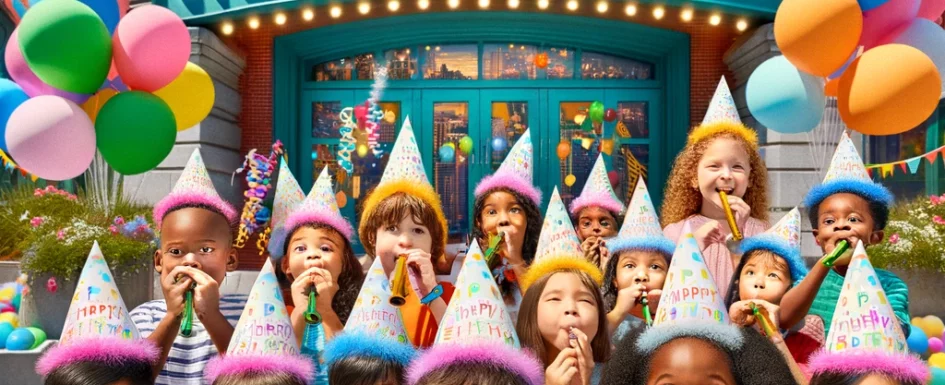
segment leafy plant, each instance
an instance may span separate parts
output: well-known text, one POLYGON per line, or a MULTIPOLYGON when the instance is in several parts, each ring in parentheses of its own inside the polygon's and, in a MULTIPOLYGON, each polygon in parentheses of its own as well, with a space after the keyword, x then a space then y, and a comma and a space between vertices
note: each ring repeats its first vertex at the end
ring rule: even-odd
POLYGON ((883 243, 873 246, 869 249, 870 260, 878 268, 894 267, 908 269, 920 269, 934 272, 945 273, 945 195, 942 195, 902 202, 893 207, 890 213, 890 219, 885 230, 887 238, 883 243))

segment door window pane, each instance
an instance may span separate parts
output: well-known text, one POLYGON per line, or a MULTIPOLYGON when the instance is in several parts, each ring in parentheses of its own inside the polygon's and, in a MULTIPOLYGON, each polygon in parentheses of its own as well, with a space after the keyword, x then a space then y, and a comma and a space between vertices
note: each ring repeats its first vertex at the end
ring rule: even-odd
POLYGON ((312 102, 312 130, 311 134, 313 138, 340 138, 340 134, 339 130, 341 123, 338 117, 342 109, 342 103, 339 101, 329 101, 325 102, 312 102))
POLYGON ((486 80, 499 79, 536 79, 535 56, 538 50, 536 46, 527 45, 505 44, 485 44, 483 54, 483 75, 486 80))
POLYGON ((462 45, 426 46, 424 49, 425 60, 423 72, 425 79, 470 80, 478 79, 478 45, 474 44, 462 45))
POLYGON ((515 143, 528 128, 528 102, 493 102, 491 106, 491 138, 503 137, 508 142, 504 151, 492 151, 491 140, 486 144, 491 152, 491 171, 494 172, 498 169, 508 153, 515 143))
POLYGON ((628 80, 653 79, 653 66, 650 64, 629 59, 591 52, 583 52, 581 66, 583 79, 617 79, 628 80))
POLYGON ((387 62, 388 76, 388 80, 407 80, 414 79, 417 74, 417 51, 408 48, 391 50, 385 52, 385 58, 387 62))
POLYGON ((647 102, 619 102, 617 110, 618 118, 616 128, 617 134, 619 138, 636 138, 640 139, 649 137, 649 130, 647 109, 648 105, 647 102))
POLYGON ((648 178, 647 167, 649 159, 649 145, 643 144, 626 144, 618 147, 613 154, 614 157, 613 166, 620 178, 620 182, 615 190, 618 196, 622 198, 624 202, 629 202, 639 175, 646 179, 648 178))
POLYGON ((352 57, 348 57, 317 64, 313 68, 312 80, 319 81, 363 80, 369 80, 373 79, 374 65, 374 57, 373 53, 366 53, 352 57))
MULTIPOLYGON (((931 149, 935 149, 945 144, 945 122, 939 122, 941 112, 935 112, 928 119, 917 127, 908 131, 894 135, 869 137, 869 163, 875 164, 895 162, 915 157, 924 154, 931 149), (928 143, 930 129, 938 129, 938 143, 928 143)), ((881 176, 881 170, 877 168, 872 170, 873 179, 881 183, 891 190, 897 199, 909 199, 921 196, 926 196, 935 187, 941 189, 945 184, 944 178, 939 178, 938 186, 928 186, 927 172, 933 168, 941 169, 941 160, 937 158, 931 166, 926 159, 922 158, 915 173, 902 170, 899 165, 894 166, 892 175, 881 176)))
POLYGON ((547 79, 572 79, 574 76, 574 71, 575 63, 574 59, 575 53, 573 50, 565 48, 551 48, 548 50, 549 64, 545 70, 547 74, 547 79))
POLYGON ((458 148, 459 139, 468 134, 468 102, 459 103, 434 103, 433 107, 434 141, 434 177, 436 190, 441 197, 445 215, 449 220, 449 236, 465 235, 469 229, 468 206, 468 177, 467 162, 462 158, 458 150, 454 151, 455 155, 451 161, 446 161, 439 156, 439 148, 447 143, 453 143, 454 149, 458 148))
MULTIPOLYGON (((583 122, 591 101, 584 102, 561 102, 559 108, 559 128, 561 136, 559 140, 568 143, 571 148, 569 156, 562 160, 559 159, 560 165, 560 179, 559 192, 563 201, 567 205, 580 194, 590 171, 599 153, 600 140, 591 133, 585 133, 577 122, 583 122), (573 176, 574 183, 568 186, 569 176, 573 176)), ((557 143, 553 146, 557 150, 557 143)))

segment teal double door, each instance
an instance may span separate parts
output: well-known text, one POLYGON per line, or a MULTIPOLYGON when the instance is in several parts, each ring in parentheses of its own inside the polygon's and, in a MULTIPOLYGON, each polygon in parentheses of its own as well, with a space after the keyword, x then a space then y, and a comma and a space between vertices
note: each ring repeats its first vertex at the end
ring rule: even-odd
POLYGON ((289 144, 291 165, 302 186, 308 188, 323 167, 328 166, 332 172, 342 212, 357 228, 359 203, 380 179, 387 161, 387 154, 408 116, 418 141, 427 175, 440 195, 448 221, 451 241, 464 241, 473 223, 474 190, 479 180, 495 171, 520 136, 530 128, 534 149, 534 182, 543 192, 543 211, 556 185, 566 204, 579 194, 598 154, 603 151, 619 196, 628 201, 637 175, 643 175, 648 181, 653 197, 659 202, 668 162, 666 155, 659 153, 664 136, 660 89, 568 88, 388 88, 384 92, 379 105, 384 114, 378 139, 382 153, 356 150, 368 141, 358 133, 355 137, 355 150, 350 151, 349 139, 342 139, 339 116, 345 108, 364 102, 369 97, 370 88, 312 89, 303 91, 301 107, 301 132, 299 143, 289 144), (617 120, 604 123, 598 132, 590 133, 582 130, 580 123, 592 101, 602 101, 606 107, 616 110, 617 120), (459 150, 459 141, 466 135, 473 140, 473 150, 467 154, 459 150), (455 148, 453 159, 440 157, 440 149, 450 142, 455 148), (567 156, 559 157, 559 147, 569 147, 567 156))

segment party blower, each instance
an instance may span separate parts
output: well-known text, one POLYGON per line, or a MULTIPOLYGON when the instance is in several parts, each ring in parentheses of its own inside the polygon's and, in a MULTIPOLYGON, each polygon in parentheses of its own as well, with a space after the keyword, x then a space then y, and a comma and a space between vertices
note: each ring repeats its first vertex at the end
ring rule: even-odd
POLYGON ((403 306, 406 302, 406 296, 408 295, 407 286, 408 279, 407 274, 407 255, 399 255, 397 258, 395 268, 393 274, 391 286, 391 291, 392 293, 389 302, 392 306, 398 307, 403 306))
POLYGON ((724 190, 718 189, 719 194, 722 207, 725 213, 727 222, 731 231, 730 237, 726 238, 726 246, 732 254, 738 254, 740 251, 740 244, 743 239, 743 235, 737 225, 734 214, 728 202, 728 195, 724 190))
MULTIPOLYGON (((192 335, 194 311, 193 299, 194 295, 193 291, 196 287, 196 283, 193 283, 188 291, 185 292, 184 313, 183 311, 179 335, 185 337, 189 337, 192 335)), ((175 282, 179 282, 182 278, 180 275, 175 278, 175 282)))
POLYGON ((497 233, 489 236, 489 240, 488 247, 484 253, 484 257, 487 265, 491 268, 495 266, 494 264, 498 255, 500 250, 503 248, 505 240, 505 233, 501 231, 497 233))
POLYGON ((314 285, 309 288, 308 294, 309 298, 307 308, 304 314, 304 318, 307 324, 311 324, 313 325, 321 323, 322 317, 316 309, 318 293, 317 289, 314 285))

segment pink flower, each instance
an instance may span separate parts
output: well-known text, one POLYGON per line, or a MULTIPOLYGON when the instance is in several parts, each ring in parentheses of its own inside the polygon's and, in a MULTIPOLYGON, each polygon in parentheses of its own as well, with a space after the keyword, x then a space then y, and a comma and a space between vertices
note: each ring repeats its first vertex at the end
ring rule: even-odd
POLYGON ((44 193, 41 189, 37 188, 34 191, 34 196, 36 197, 40 197, 44 195, 44 193))
POLYGON ((897 234, 892 234, 889 238, 889 242, 892 244, 897 244, 900 239, 899 235, 897 234))
POLYGON ((938 215, 935 215, 932 219, 932 221, 936 224, 941 225, 945 225, 945 219, 938 215))
POLYGON ((114 220, 114 224, 119 226, 125 224, 125 221, 123 217, 121 216, 117 216, 114 220))
POLYGON ((57 239, 61 241, 65 239, 65 236, 66 234, 64 229, 59 229, 57 232, 57 239))
POLYGON ((31 226, 34 228, 38 227, 43 224, 44 221, 43 218, 39 217, 33 217, 30 222, 31 226))
POLYGON ((110 225, 108 229, 111 234, 116 235, 119 233, 118 227, 114 225, 110 225))
POLYGON ((55 277, 50 277, 46 284, 47 291, 51 293, 56 293, 58 289, 58 285, 56 280, 55 277))
POLYGON ((940 204, 941 200, 942 199, 938 196, 933 195, 931 196, 930 197, 930 201, 932 205, 936 205, 940 204))

